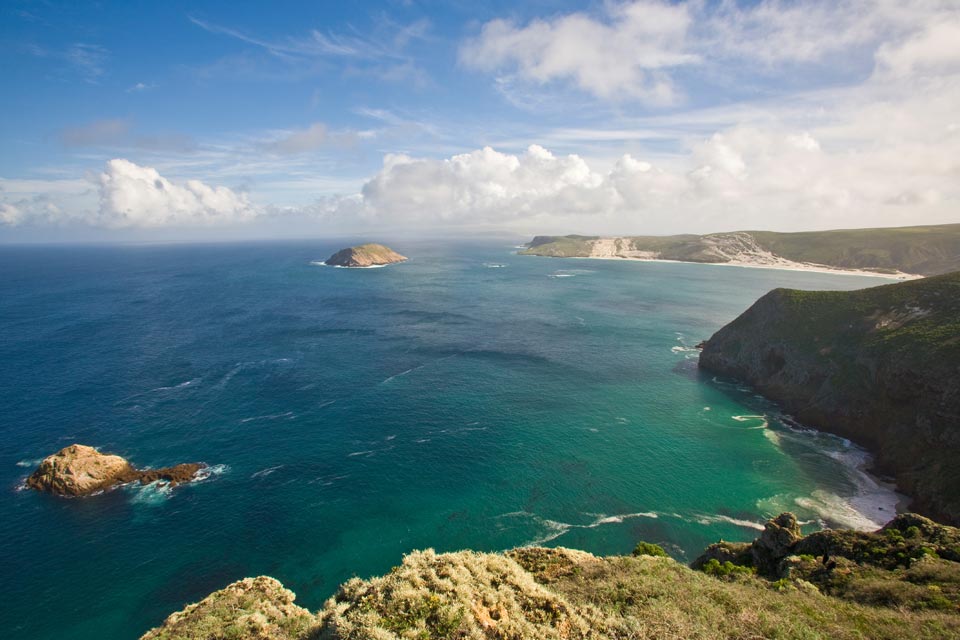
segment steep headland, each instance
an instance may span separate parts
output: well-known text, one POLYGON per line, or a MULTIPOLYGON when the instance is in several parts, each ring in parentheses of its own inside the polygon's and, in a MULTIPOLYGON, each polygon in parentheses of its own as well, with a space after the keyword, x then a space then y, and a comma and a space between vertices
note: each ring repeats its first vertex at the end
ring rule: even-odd
POLYGON ((960 638, 960 532, 907 513, 877 532, 825 531, 803 537, 793 514, 780 514, 754 544, 742 543, 725 555, 727 542, 713 546, 689 568, 666 556, 658 546, 640 542, 632 556, 597 557, 589 553, 563 548, 520 548, 500 554, 465 551, 438 554, 431 550, 413 552, 383 577, 355 578, 343 584, 316 614, 294 604, 294 595, 273 578, 261 577, 239 581, 168 617, 163 624, 144 635, 141 640, 304 639, 450 639, 473 640, 713 638, 960 638), (756 546, 761 562, 755 565, 749 551, 756 546))
POLYGON ((914 499, 912 509, 953 525, 960 521, 960 374, 960 272, 850 292, 817 292, 782 289, 771 291, 705 343, 699 361, 703 370, 743 380, 781 405, 803 423, 846 437, 868 448, 874 454, 877 471, 895 476, 899 488, 914 499))
POLYGON ((791 268, 820 268, 865 271, 887 274, 936 275, 960 269, 960 224, 946 225, 788 233, 761 231, 740 231, 699 235, 602 237, 596 236, 536 236, 520 254, 556 257, 585 257, 670 260, 702 263, 791 268))
POLYGON ((353 267, 367 267, 384 265, 406 261, 406 257, 383 245, 370 243, 340 250, 327 259, 324 263, 330 266, 353 267))
POLYGON ((207 466, 201 463, 186 463, 166 468, 150 470, 137 470, 125 459, 119 456, 104 454, 89 446, 73 444, 44 459, 26 481, 26 486, 37 490, 65 496, 86 496, 125 483, 137 481, 146 484, 156 481, 168 482, 173 486, 194 479, 198 471, 207 466))

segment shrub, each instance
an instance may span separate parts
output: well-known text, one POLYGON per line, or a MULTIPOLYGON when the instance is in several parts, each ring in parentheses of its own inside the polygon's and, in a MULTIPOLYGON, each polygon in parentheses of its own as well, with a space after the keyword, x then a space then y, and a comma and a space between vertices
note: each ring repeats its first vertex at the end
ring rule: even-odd
POLYGON ((725 561, 722 565, 718 560, 714 558, 705 563, 701 570, 707 574, 716 577, 724 578, 739 575, 748 575, 753 573, 753 568, 736 565, 729 561, 725 561))
POLYGON ((637 544, 632 553, 633 556, 669 557, 668 555, 662 547, 656 544, 655 544, 642 541, 637 544))

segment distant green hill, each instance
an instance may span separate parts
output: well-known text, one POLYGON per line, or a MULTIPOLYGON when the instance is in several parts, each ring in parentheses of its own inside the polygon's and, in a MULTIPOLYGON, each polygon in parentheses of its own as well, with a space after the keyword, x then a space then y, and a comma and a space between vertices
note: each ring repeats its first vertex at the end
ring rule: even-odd
POLYGON ((700 235, 602 237, 598 236, 536 236, 520 254, 556 257, 613 257, 658 259, 708 263, 739 263, 772 265, 797 263, 843 269, 856 269, 887 273, 899 272, 922 275, 935 275, 960 269, 960 224, 946 225, 785 233, 765 231, 741 231, 700 235))
POLYGON ((803 423, 850 438, 873 451, 879 471, 896 476, 899 488, 914 498, 914 510, 952 524, 960 523, 960 272, 850 292, 773 290, 707 341, 699 358, 702 369, 744 380, 766 396, 778 402, 803 423))

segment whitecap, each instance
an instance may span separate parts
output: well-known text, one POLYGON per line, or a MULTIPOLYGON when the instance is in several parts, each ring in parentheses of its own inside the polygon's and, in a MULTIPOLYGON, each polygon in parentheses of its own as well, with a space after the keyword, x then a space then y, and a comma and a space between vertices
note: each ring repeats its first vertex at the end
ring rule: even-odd
POLYGON ((735 518, 720 514, 708 515, 697 516, 696 520, 699 524, 706 525, 710 525, 722 522, 735 525, 740 527, 753 529, 763 531, 765 527, 763 524, 753 521, 735 518))
POLYGON ((650 518, 655 519, 659 518, 659 514, 655 512, 638 512, 634 513, 622 514, 598 517, 593 523, 584 526, 584 528, 593 528, 607 524, 618 524, 627 519, 640 518, 650 518))
POLYGON ((270 467, 263 469, 252 474, 250 477, 254 479, 259 478, 265 477, 284 467, 286 465, 277 465, 279 466, 270 467))
POLYGON ((38 459, 31 459, 21 460, 16 463, 16 466, 23 468, 30 468, 38 466, 43 460, 43 458, 38 459))
POLYGON ((271 420, 285 419, 292 420, 298 417, 291 410, 286 412, 277 414, 271 414, 244 418, 239 421, 242 423, 247 423, 252 421, 271 420))
POLYGON ((198 377, 180 383, 175 385, 168 386, 164 386, 153 389, 149 392, 155 392, 173 390, 185 388, 195 385, 202 381, 202 378, 198 377))
POLYGON ((156 506, 162 504, 172 496, 173 488, 168 482, 159 481, 155 481, 144 485, 136 485, 135 483, 126 486, 135 486, 134 490, 134 494, 131 499, 131 503, 152 506, 156 506))
POLYGON ((746 429, 766 429, 770 426, 766 415, 733 415, 731 419, 742 423, 760 420, 761 424, 753 427, 746 427, 746 429))
POLYGON ((324 261, 311 261, 309 264, 313 266, 319 266, 336 268, 341 269, 348 269, 352 270, 361 269, 373 269, 382 268, 390 265, 383 264, 363 266, 351 267, 340 265, 329 265, 324 261))
POLYGON ((815 490, 810 496, 794 498, 797 505, 814 513, 827 523, 845 528, 863 531, 873 531, 881 527, 896 514, 896 501, 887 499, 882 493, 878 493, 846 498, 825 490, 815 490), (871 511, 877 515, 870 516, 871 511))
POLYGON ((227 473, 229 470, 229 466, 222 464, 217 464, 219 465, 207 466, 202 468, 195 474, 193 482, 202 482, 214 477, 227 473))
POLYGON ((587 524, 575 524, 546 519, 536 514, 525 511, 517 511, 500 515, 497 519, 506 518, 525 518, 545 530, 539 535, 521 545, 526 547, 539 545, 556 539, 573 529, 591 529, 610 524, 619 524, 628 519, 639 518, 659 518, 658 514, 654 512, 639 512, 613 515, 597 514, 586 514, 594 517, 593 521, 587 524))
POLYGON ((359 451, 350 453, 346 456, 348 457, 367 456, 375 454, 375 450, 363 450, 365 451, 359 451))

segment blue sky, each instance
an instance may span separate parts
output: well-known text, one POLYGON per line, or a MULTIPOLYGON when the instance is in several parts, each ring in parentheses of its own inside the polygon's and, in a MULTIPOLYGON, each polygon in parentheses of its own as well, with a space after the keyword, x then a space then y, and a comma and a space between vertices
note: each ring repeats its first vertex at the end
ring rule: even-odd
POLYGON ((710 2, 418 2, 342 3, 12 2, 0 8, 4 96, 0 110, 0 241, 48 240, 302 237, 375 232, 648 233, 703 232, 741 228, 796 229, 960 222, 960 9, 956 2, 929 0, 710 2))

